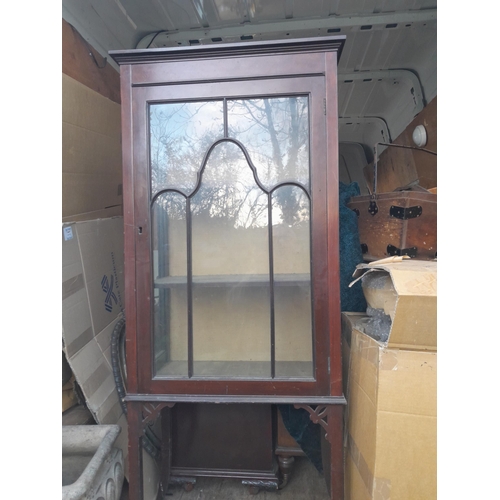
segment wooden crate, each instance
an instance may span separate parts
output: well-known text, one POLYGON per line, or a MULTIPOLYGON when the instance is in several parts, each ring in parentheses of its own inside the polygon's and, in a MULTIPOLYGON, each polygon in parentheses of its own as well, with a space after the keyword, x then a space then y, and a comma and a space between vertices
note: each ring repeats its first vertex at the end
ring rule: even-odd
POLYGON ((431 260, 437 257, 437 194, 421 191, 401 191, 378 194, 375 200, 368 196, 352 197, 347 206, 358 214, 358 227, 364 259, 368 261, 379 259, 394 255, 407 255, 414 259, 431 260), (376 205, 369 205, 374 201, 376 205))

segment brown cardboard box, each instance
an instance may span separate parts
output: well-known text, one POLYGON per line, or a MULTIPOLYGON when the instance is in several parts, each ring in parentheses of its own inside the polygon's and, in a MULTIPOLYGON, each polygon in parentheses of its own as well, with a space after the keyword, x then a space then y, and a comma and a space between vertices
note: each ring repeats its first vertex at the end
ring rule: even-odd
POLYGON ((122 178, 120 105, 63 73, 62 78, 62 216, 64 222, 73 222, 77 220, 93 220, 122 214, 122 178))
POLYGON ((391 317, 392 323, 387 342, 378 342, 363 332, 370 317, 357 313, 342 313, 342 345, 345 391, 347 402, 345 421, 346 468, 345 477, 346 500, 389 500, 393 499, 430 500, 437 496, 437 346, 436 299, 437 271, 435 262, 414 261, 399 259, 389 259, 358 266, 354 277, 367 276, 362 285, 369 307, 382 309, 391 317))
POLYGON ((385 500, 396 499, 431 500, 437 496, 437 461, 436 457, 437 425, 436 378, 437 352, 394 349, 386 348, 359 330, 353 329, 351 335, 348 388, 346 396, 348 402, 346 420, 346 474, 345 478, 346 500, 385 500))
POLYGON ((352 332, 358 323, 362 324, 367 318, 367 314, 356 312, 342 312, 341 317, 341 335, 342 357, 343 394, 348 395, 350 366, 350 353, 352 336, 352 332))

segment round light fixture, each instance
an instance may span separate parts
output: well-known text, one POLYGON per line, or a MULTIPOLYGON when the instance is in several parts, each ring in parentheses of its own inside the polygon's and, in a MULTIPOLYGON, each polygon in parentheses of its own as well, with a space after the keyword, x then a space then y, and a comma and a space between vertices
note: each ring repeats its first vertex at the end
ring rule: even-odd
POLYGON ((421 147, 425 146, 427 142, 427 135, 425 127, 422 125, 418 125, 414 130, 412 136, 413 142, 417 145, 415 146, 421 147))

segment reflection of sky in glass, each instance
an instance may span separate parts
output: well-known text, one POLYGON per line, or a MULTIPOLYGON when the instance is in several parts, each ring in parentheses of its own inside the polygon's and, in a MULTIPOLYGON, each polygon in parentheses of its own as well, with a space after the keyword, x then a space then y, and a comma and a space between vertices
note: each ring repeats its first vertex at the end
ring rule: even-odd
POLYGON ((232 100, 228 101, 228 119, 229 135, 243 143, 256 167, 259 179, 265 187, 269 189, 279 183, 289 181, 298 182, 309 188, 309 133, 308 98, 304 96, 258 99, 232 100))
POLYGON ((200 168, 204 155, 212 143, 223 136, 224 129, 223 120, 223 101, 208 101, 201 102, 154 104, 150 106, 151 181, 153 194, 161 189, 170 188, 182 189, 188 195, 196 186, 197 173, 200 168))
MULTIPOLYGON (((238 140, 243 144, 256 168, 259 180, 268 191, 281 182, 297 182, 309 189, 309 131, 308 98, 304 96, 228 100, 228 125, 229 137, 238 140)), ((177 189, 189 196, 196 188, 197 174, 202 166, 202 161, 210 146, 224 135, 223 100, 215 101, 155 104, 150 105, 150 130, 151 178, 153 195, 161 189, 177 189)), ((243 176, 247 176, 258 189, 253 177, 253 173, 240 150, 237 158, 233 152, 232 165, 224 175, 232 175, 237 171, 243 176)), ((247 192, 244 196, 253 205, 252 194, 247 192)), ((218 182, 223 182, 222 176, 218 182)))
POLYGON ((215 147, 210 156, 203 173, 200 189, 193 198, 191 206, 193 214, 205 214, 213 218, 224 220, 235 227, 267 227, 268 215, 267 207, 268 201, 267 194, 260 189, 255 180, 252 170, 239 146, 231 142, 223 142, 215 147))

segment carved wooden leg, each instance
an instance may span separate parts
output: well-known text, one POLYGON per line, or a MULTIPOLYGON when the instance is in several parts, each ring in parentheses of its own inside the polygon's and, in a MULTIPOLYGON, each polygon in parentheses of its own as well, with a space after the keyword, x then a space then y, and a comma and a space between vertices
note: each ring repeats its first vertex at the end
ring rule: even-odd
POLYGON ((295 459, 291 456, 278 455, 279 468, 282 476, 282 480, 280 484, 280 489, 284 488, 287 484, 291 475, 295 459))
POLYGON ((142 500, 143 496, 142 459, 142 445, 141 441, 142 431, 142 403, 128 402, 127 407, 128 435, 128 456, 129 478, 129 498, 136 500, 142 500))
POLYGON ((185 482, 183 485, 183 489, 187 492, 189 492, 193 490, 194 488, 194 483, 190 482, 185 482))

